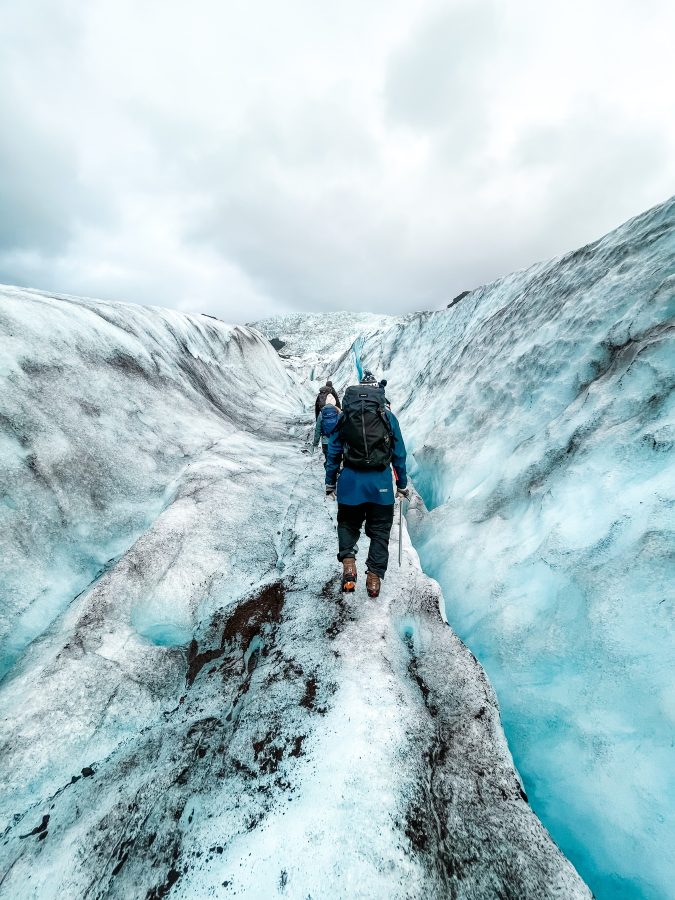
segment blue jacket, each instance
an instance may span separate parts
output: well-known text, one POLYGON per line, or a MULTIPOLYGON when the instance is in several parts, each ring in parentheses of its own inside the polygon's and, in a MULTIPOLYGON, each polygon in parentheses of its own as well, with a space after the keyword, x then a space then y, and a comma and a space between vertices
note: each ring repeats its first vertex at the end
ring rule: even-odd
MULTIPOLYGON (((368 470, 358 470, 344 467, 337 482, 337 502, 347 505, 358 505, 367 501, 385 505, 394 504, 394 493, 391 466, 382 471, 368 470)), ((392 465, 396 473, 397 487, 403 488, 407 487, 406 452, 398 420, 391 411, 386 411, 392 429, 393 437, 392 465)), ((326 485, 335 485, 343 453, 343 442, 340 430, 338 426, 329 438, 326 465, 326 485)))

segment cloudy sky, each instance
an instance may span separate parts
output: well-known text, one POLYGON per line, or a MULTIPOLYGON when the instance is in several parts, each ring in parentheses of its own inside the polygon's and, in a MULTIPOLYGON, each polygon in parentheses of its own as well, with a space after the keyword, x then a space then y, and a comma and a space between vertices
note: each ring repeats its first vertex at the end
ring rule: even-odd
POLYGON ((0 282, 211 313, 233 322, 284 311, 344 309, 390 312, 440 307, 459 292, 531 263, 582 245, 675 192, 674 3, 670 0, 550 0, 450 0, 266 0, 0 0, 0 282))

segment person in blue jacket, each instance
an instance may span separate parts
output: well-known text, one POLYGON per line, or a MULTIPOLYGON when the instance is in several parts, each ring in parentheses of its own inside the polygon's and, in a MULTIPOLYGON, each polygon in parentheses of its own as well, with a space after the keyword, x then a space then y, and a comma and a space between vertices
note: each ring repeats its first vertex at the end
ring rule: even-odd
POLYGON ((336 407, 336 402, 333 396, 329 394, 326 398, 325 404, 319 413, 316 423, 313 442, 313 453, 321 440, 322 449, 324 456, 324 466, 328 448, 329 436, 336 427, 340 412, 336 407))
MULTIPOLYGON (((337 493, 338 509, 338 535, 339 551, 337 557, 343 564, 343 591, 353 591, 355 587, 357 542, 365 519, 365 534, 371 539, 366 564, 366 588, 371 598, 379 595, 381 580, 385 575, 388 563, 388 547, 395 506, 394 478, 396 482, 396 498, 408 498, 405 446, 397 418, 388 408, 385 413, 391 429, 392 439, 391 465, 382 470, 367 470, 351 468, 346 463, 338 479, 338 474, 343 457, 343 439, 339 425, 331 435, 328 442, 325 483, 327 496, 334 499, 337 493)), ((378 385, 372 373, 365 373, 360 384, 378 385)))

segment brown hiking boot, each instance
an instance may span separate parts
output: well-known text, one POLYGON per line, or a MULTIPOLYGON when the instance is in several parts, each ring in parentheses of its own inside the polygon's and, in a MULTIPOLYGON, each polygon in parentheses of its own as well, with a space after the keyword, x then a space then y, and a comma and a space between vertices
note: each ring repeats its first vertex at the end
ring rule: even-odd
POLYGON ((347 558, 343 560, 343 569, 342 588, 343 592, 354 592, 356 584, 357 576, 356 563, 354 558, 347 558))
POLYGON ((366 574, 366 587, 369 597, 374 598, 378 597, 380 592, 381 580, 377 574, 368 571, 366 574))

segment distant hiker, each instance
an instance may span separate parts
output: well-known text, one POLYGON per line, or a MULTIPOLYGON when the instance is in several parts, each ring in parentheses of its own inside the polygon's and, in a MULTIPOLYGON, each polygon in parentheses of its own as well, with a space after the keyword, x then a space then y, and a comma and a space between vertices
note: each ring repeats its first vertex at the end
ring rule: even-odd
POLYGON ((324 386, 320 388, 315 403, 315 418, 318 418, 320 411, 325 405, 327 397, 332 395, 334 397, 336 406, 339 410, 341 407, 340 400, 337 392, 333 386, 332 381, 328 380, 324 386))
POLYGON ((338 499, 338 560, 343 563, 343 591, 354 592, 356 579, 356 547, 364 520, 366 535, 371 539, 366 564, 366 586, 369 596, 377 598, 388 563, 388 546, 394 511, 393 466, 397 487, 396 498, 407 497, 406 451, 399 424, 394 414, 386 409, 384 391, 371 373, 365 371, 359 385, 347 387, 343 400, 343 409, 336 428, 329 438, 326 465, 326 496, 338 499), (337 476, 341 461, 344 466, 338 481, 337 476))
POLYGON ((336 400, 330 393, 326 398, 325 406, 321 410, 317 418, 314 435, 313 446, 315 449, 321 439, 322 450, 325 458, 327 453, 329 438, 336 426, 340 415, 340 413, 336 407, 336 400))

